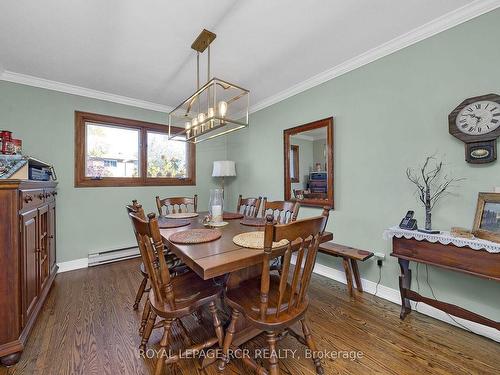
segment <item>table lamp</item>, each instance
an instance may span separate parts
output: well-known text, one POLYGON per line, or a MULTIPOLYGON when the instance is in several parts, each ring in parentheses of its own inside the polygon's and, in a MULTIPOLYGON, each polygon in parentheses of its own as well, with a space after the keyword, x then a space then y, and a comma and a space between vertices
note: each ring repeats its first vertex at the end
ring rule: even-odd
POLYGON ((234 161, 230 161, 224 160, 226 161, 214 161, 213 164, 213 168, 212 177, 222 177, 222 189, 224 189, 224 179, 225 177, 236 176, 235 162, 234 161))

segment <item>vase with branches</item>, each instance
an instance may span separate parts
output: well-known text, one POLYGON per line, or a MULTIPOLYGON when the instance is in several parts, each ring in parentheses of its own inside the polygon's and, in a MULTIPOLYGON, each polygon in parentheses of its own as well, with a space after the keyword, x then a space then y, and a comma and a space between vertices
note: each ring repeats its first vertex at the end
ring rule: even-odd
POLYGON ((428 156, 422 166, 417 169, 407 168, 406 173, 407 177, 417 188, 417 195, 419 200, 423 205, 425 209, 425 232, 432 233, 439 233, 439 231, 433 231, 431 214, 432 210, 436 204, 441 198, 449 193, 448 189, 453 186, 454 183, 464 180, 463 178, 453 178, 443 173, 443 162, 436 159, 435 156, 428 156))

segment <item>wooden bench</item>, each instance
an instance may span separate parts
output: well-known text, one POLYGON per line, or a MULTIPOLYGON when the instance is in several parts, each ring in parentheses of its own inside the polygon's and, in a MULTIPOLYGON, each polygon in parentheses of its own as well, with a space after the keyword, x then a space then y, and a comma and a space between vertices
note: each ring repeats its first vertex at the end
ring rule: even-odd
POLYGON ((357 261, 364 261, 374 255, 373 252, 361 250, 331 242, 325 242, 319 246, 318 252, 330 255, 343 258, 343 264, 346 276, 348 290, 350 295, 353 296, 353 285, 355 281, 358 292, 363 292, 357 261))

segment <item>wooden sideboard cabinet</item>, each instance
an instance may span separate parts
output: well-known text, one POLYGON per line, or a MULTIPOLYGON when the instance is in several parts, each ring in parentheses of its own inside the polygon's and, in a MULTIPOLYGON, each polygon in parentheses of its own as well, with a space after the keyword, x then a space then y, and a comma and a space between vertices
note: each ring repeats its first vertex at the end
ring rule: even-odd
POLYGON ((57 273, 56 256, 56 208, 57 182, 50 181, 2 180, 0 186, 0 362, 5 365, 11 365, 18 361, 25 343, 57 273))

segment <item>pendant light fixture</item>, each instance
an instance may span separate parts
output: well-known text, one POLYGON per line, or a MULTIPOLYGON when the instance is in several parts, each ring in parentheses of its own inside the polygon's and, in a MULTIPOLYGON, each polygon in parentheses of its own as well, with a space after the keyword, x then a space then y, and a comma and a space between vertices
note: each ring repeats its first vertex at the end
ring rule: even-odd
POLYGON ((229 133, 248 126, 249 106, 249 91, 226 81, 210 76, 210 44, 216 39, 216 34, 204 29, 190 47, 196 51, 197 61, 197 91, 169 113, 169 139, 197 143, 229 133), (207 49, 207 82, 200 88, 200 55, 207 49))

